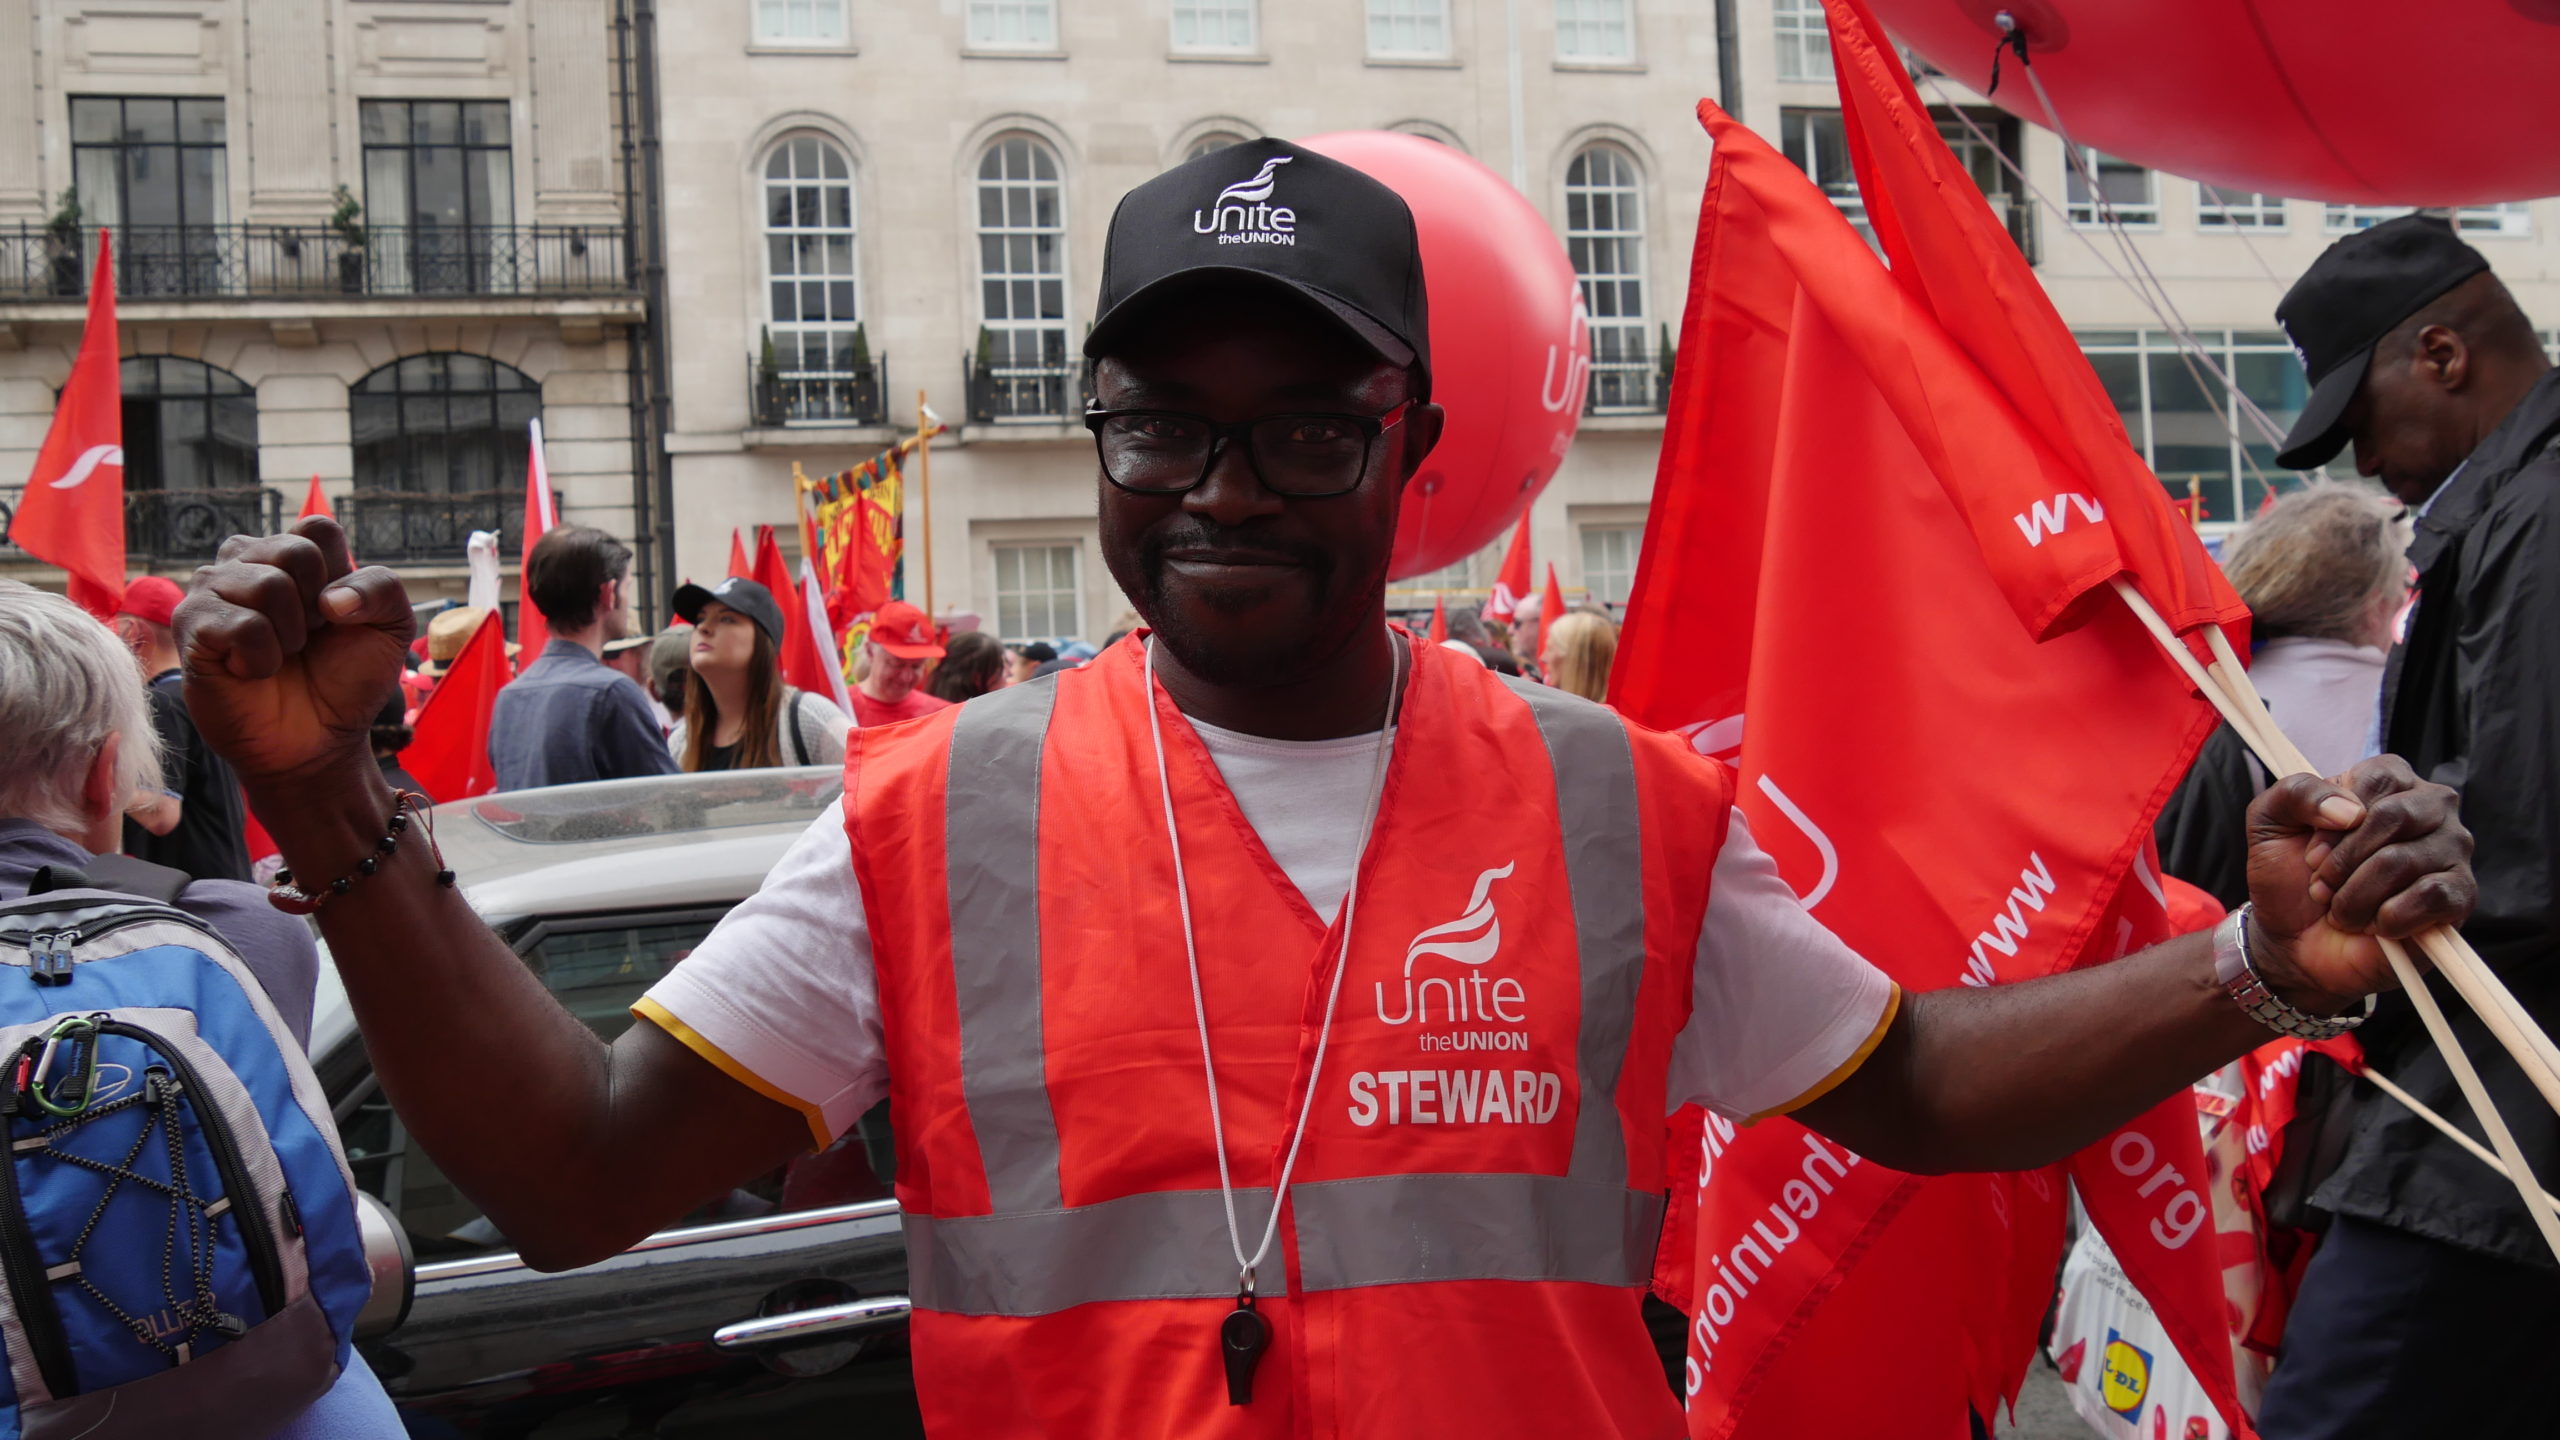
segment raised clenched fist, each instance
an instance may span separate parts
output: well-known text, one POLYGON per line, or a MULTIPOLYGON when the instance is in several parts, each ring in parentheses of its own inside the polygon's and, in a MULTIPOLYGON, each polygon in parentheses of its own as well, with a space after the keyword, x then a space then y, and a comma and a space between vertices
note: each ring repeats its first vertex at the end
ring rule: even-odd
POLYGON ((414 618, 399 577, 383 567, 353 568, 345 535, 333 519, 315 516, 298 521, 284 534, 262 537, 235 536, 225 542, 214 565, 200 569, 175 617, 188 706, 197 726, 252 790, 343 772, 350 761, 370 768, 369 727, 401 676, 402 656, 414 635, 414 618))

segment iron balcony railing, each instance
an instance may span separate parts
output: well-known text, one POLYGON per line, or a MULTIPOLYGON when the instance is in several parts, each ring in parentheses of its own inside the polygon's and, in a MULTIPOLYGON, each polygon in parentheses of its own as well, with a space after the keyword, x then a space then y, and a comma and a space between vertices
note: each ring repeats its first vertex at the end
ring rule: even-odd
POLYGON ((619 226, 365 226, 351 232, 324 225, 86 226, 75 230, 22 221, 0 230, 0 298, 83 299, 101 228, 114 231, 117 288, 122 298, 509 296, 623 294, 634 288, 619 226))
MULTIPOLYGON (((281 527, 281 496, 276 490, 255 486, 206 489, 127 489, 124 504, 128 563, 133 566, 211 562, 224 539, 236 533, 267 534, 281 527)), ((31 559, 8 535, 24 486, 0 487, 0 545, 9 559, 31 559)))
POLYGON ((1588 377, 1584 408, 1585 415, 1627 415, 1662 414, 1666 409, 1671 377, 1670 367, 1649 346, 1596 346, 1588 377))
POLYGON ((1092 385, 1090 365, 1078 362, 1002 363, 964 355, 970 420, 981 423, 1069 421, 1090 406, 1092 385))
MULTIPOLYGON (((477 529, 498 532, 501 557, 521 554, 524 495, 520 488, 450 493, 433 493, 356 489, 338 501, 337 512, 358 562, 461 562, 469 535, 477 529)), ((555 514, 562 502, 557 486, 553 487, 555 514)))
POLYGON ((886 397, 888 390, 886 355, 871 362, 838 371, 767 370, 754 360, 749 361, 749 381, 753 424, 759 428, 835 426, 875 426, 887 423, 886 397))

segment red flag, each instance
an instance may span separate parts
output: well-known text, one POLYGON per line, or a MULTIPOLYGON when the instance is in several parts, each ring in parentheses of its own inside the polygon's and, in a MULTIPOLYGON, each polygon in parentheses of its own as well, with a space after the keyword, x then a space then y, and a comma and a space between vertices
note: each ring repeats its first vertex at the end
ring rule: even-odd
POLYGON ((1529 594, 1532 583, 1532 560, 1529 511, 1524 506, 1483 613, 1485 619, 1508 625, 1515 614, 1519 604, 1529 594))
MULTIPOLYGON (((2224 624, 2245 654, 2246 610, 2188 528, 2174 521, 2162 485, 2131 446, 2111 399, 2011 236, 1939 135, 1933 118, 1863 0, 1825 0, 1847 135, 1868 218, 1903 294, 1981 374, 2007 410, 2006 424, 2032 439, 2032 452, 2014 457, 2043 466, 2041 484, 1979 487, 1945 464, 1935 436, 1915 426, 1914 441, 1931 454, 2016 612, 2039 637, 2080 622, 2094 608, 2119 608, 2104 587, 2127 572, 2174 628, 2184 631, 2206 623, 2224 624)), ((1953 434, 1988 418, 1952 411, 1942 417, 1953 434)), ((1892 389, 1939 391, 1922 375, 1892 389)))
POLYGON ((1435 593, 1434 607, 1428 629, 1427 638, 1430 644, 1437 646, 1448 640, 1448 634, 1443 597, 1435 593))
POLYGON ((785 629, 780 654, 783 676, 788 683, 804 691, 832 696, 828 667, 810 623, 807 607, 779 550, 772 527, 759 527, 753 578, 771 592, 783 612, 785 629))
MULTIPOLYGON (((1688 733, 1701 751, 1738 760, 1743 814, 1818 918, 1912 991, 2024 978, 2118 955, 2167 931, 2155 885, 2124 886, 2145 848, 2153 815, 2213 722, 2128 613, 2110 603, 2039 645, 2018 616, 2061 613, 2093 580, 2066 569, 2033 586, 1991 564, 1978 514, 2027 511, 2069 469, 1798 168, 1712 105, 1699 107, 1715 144, 1654 503, 1611 696, 1631 719, 1688 733)), ((1740 1129, 1713 1120, 1698 1144, 1689 1378, 1695 1435, 1964 1434, 1965 1406, 1987 1415, 2021 1382, 2062 1243, 2059 1173, 1920 1179, 1881 1169, 1781 1118, 1740 1129)), ((2181 1095, 2176 1127, 2152 1115, 2123 1153, 2156 1216, 2203 1202, 2194 1108, 2181 1095)))
POLYGON ((547 623, 529 593, 529 559, 536 542, 557 524, 553 496, 548 477, 539 418, 529 421, 529 451, 520 555, 518 630, 518 673, 538 660, 548 641, 547 623))
POLYGON ((1553 563, 1549 561, 1546 567, 1539 612, 1539 631, 1535 659, 1545 656, 1547 637, 1554 624, 1563 612, 1563 602, 1553 563))
POLYGON ((496 789, 494 766, 489 753, 489 737, 496 694, 511 678, 502 626, 494 612, 482 619, 418 714, 411 745, 401 753, 402 763, 439 803, 483 795, 496 789))
POLYGON ((68 572, 68 597, 102 619, 113 615, 124 590, 126 554, 123 507, 125 455, 122 445, 119 347, 109 233, 101 230, 82 341, 10 528, 10 539, 21 549, 68 572))
POLYGON ((743 538, 743 531, 734 527, 726 575, 747 578, 755 578, 755 571, 743 538))
POLYGON ((825 684, 815 687, 815 692, 831 700, 850 718, 855 714, 851 696, 844 679, 841 637, 832 623, 821 599, 821 589, 816 570, 809 558, 805 555, 801 562, 798 589, 799 608, 810 639, 810 654, 805 661, 822 672, 825 684))
POLYGON ((305 499, 296 519, 308 518, 317 515, 334 517, 333 510, 323 489, 320 477, 315 473, 310 480, 305 499))
MULTIPOLYGON (((2015 612, 2041 637, 2120 608, 2108 582, 2128 577, 2175 629, 2222 625, 2235 649, 2246 653, 2247 610, 2125 436, 2113 403, 2026 261, 1954 156, 1863 0, 1827 0, 1838 85, 1865 208, 1901 292, 1972 365, 2029 443, 2022 453, 1964 465, 1950 453, 1932 467, 1975 534, 1981 553, 2015 612)), ((2072 1161, 2071 1172, 2092 1218, 2236 1433, 2248 1433, 2232 1379, 2228 1324, 2217 1262, 2179 1216, 2161 1226, 2161 1174, 2205 1174, 2205 1158, 2191 1108, 2180 1098, 2072 1161)), ((1999 418, 1961 405, 1952 377, 1934 371, 1916 375, 1894 404, 1916 438, 1965 435, 1999 418)))

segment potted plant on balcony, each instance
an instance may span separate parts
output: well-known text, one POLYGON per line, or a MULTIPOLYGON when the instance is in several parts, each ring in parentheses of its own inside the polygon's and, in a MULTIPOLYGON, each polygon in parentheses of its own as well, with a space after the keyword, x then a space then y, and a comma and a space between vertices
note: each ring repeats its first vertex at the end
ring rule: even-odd
POLYGON ((995 417, 994 383, 991 374, 994 355, 994 343, 990 329, 982 324, 977 333, 974 362, 969 378, 968 395, 970 403, 970 419, 991 422, 995 417))
POLYGON ((849 345, 848 364, 850 375, 848 386, 849 418, 864 423, 881 423, 885 414, 865 325, 858 323, 849 345))
POLYGON ((46 250, 49 261, 53 294, 78 297, 83 291, 84 249, 82 227, 83 213, 76 186, 65 188, 59 197, 57 209, 46 225, 46 250))
POLYGON ((1675 371, 1676 352, 1674 340, 1666 322, 1661 325, 1661 339, 1658 351, 1658 369, 1657 410, 1666 409, 1675 371))
POLYGON ((342 242, 337 261, 340 286, 345 293, 360 294, 365 288, 367 237, 362 221, 363 207, 346 186, 341 183, 334 191, 335 207, 327 222, 342 242))
POLYGON ((760 345, 755 370, 755 394, 751 405, 758 423, 778 423, 781 418, 779 369, 777 351, 768 326, 760 327, 760 345))

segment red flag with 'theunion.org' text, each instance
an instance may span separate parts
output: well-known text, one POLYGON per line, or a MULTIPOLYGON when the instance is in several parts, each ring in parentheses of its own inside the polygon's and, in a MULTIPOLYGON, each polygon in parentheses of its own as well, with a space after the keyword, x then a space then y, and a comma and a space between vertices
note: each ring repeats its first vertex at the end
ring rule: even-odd
MULTIPOLYGON (((2127 612, 2073 602, 2126 565, 2090 550, 2020 576, 1991 563, 1989 514, 2019 537, 2082 469, 2047 442, 1794 165, 1712 105, 1700 106, 1715 145, 1651 519, 1613 681, 1612 701, 1634 720, 1687 733, 1698 749, 1737 764, 1742 814, 1818 918, 1911 991, 2024 979, 2114 958, 2167 934, 2166 909, 2144 860, 2151 820, 2213 722, 2127 612)), ((1690 1263, 1663 1277, 1693 1315, 1687 1370, 1693 1435, 1965 1437, 1967 1407, 1989 1416, 2021 1384, 2062 1245, 2063 1170, 1922 1178, 1885 1170, 1781 1117, 1742 1128, 1709 1119, 1687 1147, 1690 1263)), ((2164 1239, 2212 1248, 2193 1106, 2174 1101, 2096 1148, 2130 1167, 2164 1239)), ((2099 1217, 2111 1240, 2136 1250, 2117 1218, 2099 1217)))

